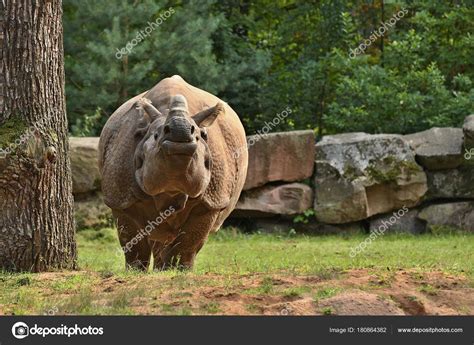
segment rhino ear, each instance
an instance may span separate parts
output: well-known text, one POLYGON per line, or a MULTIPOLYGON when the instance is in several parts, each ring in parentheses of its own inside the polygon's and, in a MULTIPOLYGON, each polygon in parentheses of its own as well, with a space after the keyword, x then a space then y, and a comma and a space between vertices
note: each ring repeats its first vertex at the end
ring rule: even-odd
POLYGON ((224 105, 222 102, 218 102, 215 106, 201 111, 192 116, 193 119, 199 127, 207 127, 212 125, 216 119, 219 114, 223 114, 225 110, 224 109, 224 105))
POLYGON ((141 117, 146 119, 148 123, 150 123, 157 119, 158 117, 163 116, 163 115, 158 109, 153 106, 152 101, 148 99, 143 97, 136 102, 134 106, 139 112, 140 117, 141 117))

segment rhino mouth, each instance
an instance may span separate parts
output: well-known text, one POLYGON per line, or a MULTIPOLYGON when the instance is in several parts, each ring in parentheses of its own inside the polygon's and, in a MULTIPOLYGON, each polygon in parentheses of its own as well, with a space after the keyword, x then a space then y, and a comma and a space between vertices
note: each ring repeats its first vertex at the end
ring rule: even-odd
POLYGON ((193 142, 174 142, 169 140, 165 140, 161 145, 165 153, 169 155, 177 155, 192 156, 195 152, 197 148, 197 143, 193 142))

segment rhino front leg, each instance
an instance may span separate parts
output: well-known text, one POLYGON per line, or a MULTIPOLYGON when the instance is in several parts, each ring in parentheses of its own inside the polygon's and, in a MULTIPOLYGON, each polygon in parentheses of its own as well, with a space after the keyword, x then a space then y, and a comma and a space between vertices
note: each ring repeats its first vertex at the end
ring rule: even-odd
MULTIPOLYGON (((177 268, 180 269, 192 269, 196 255, 202 247, 206 241, 209 233, 212 230, 219 213, 218 211, 210 211, 204 207, 196 207, 191 213, 188 219, 183 225, 181 230, 177 238, 172 243, 165 247, 162 251, 160 264, 162 265, 161 269, 177 268)), ((155 269, 160 269, 160 267, 155 267, 155 269)))
POLYGON ((121 211, 114 211, 113 213, 118 222, 118 235, 120 243, 125 255, 125 261, 126 269, 136 269, 146 271, 150 263, 151 249, 146 239, 139 236, 139 227, 128 215, 121 211))
POLYGON ((149 241, 149 243, 152 249, 153 259, 154 259, 153 264, 153 269, 156 270, 162 270, 164 266, 164 263, 162 255, 163 252, 166 247, 166 245, 161 242, 155 241, 149 241))

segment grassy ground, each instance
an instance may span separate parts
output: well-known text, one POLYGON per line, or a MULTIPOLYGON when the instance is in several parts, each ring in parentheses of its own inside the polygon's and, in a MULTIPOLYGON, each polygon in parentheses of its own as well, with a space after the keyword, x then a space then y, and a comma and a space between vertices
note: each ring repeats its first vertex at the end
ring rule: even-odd
POLYGON ((232 229, 222 230, 210 239, 198 256, 194 270, 190 272, 177 271, 142 273, 125 271, 114 229, 84 230, 78 234, 80 271, 74 272, 55 272, 39 274, 0 274, 0 314, 284 314, 474 314, 474 236, 462 234, 424 235, 420 236, 400 235, 386 235, 377 239, 355 258, 349 256, 350 249, 365 239, 367 235, 335 236, 322 236, 242 234, 232 229))

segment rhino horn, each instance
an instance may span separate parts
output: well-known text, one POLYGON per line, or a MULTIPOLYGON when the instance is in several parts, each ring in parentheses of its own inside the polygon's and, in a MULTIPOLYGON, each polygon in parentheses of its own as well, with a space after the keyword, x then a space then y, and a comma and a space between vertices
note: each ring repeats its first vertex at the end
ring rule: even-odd
POLYGON ((171 98, 169 109, 169 115, 174 116, 181 114, 184 112, 189 114, 187 101, 186 98, 182 95, 178 94, 171 98))

